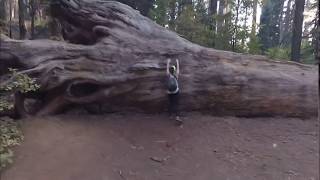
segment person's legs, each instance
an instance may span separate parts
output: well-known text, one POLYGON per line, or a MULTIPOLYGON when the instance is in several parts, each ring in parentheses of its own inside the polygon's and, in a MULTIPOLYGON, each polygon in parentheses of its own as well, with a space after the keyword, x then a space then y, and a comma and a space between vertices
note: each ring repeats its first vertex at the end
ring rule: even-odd
POLYGON ((170 117, 175 115, 174 112, 174 108, 175 110, 174 105, 174 94, 168 94, 168 99, 169 101, 168 105, 168 109, 169 115, 170 117))
POLYGON ((179 92, 175 94, 174 93, 173 102, 173 112, 176 117, 179 116, 178 105, 179 107, 179 92))
POLYGON ((171 94, 169 98, 170 98, 169 103, 170 103, 169 106, 169 112, 171 116, 174 116, 177 123, 177 125, 181 125, 182 123, 182 121, 179 116, 179 92, 175 94, 171 94))

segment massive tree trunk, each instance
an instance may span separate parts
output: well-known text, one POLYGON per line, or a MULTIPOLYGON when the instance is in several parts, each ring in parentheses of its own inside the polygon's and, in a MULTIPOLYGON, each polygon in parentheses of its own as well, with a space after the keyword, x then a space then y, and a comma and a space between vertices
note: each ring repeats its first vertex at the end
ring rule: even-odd
MULTIPOLYGON (((19 68, 23 72, 37 78, 42 89, 31 97, 38 99, 41 104, 36 112, 37 115, 50 114, 55 113, 72 105, 95 104, 101 104, 102 109, 107 111, 128 110, 140 110, 148 112, 165 112, 167 105, 167 98, 165 81, 166 77, 165 70, 167 58, 180 59, 181 72, 180 81, 181 92, 180 111, 206 111, 216 115, 257 116, 296 116, 305 117, 317 114, 317 68, 296 63, 277 62, 269 60, 263 56, 246 55, 206 48, 193 44, 174 33, 158 25, 129 7, 120 3, 111 1, 104 1, 56 0, 52 6, 55 17, 59 19, 63 27, 65 42, 46 40, 13 40, 1 35, 0 60, 2 68, 13 67, 19 68)), ((25 97, 30 98, 28 94, 17 98, 20 104, 18 112, 22 115, 26 113, 23 103, 25 97)))
POLYGON ((295 11, 293 25, 293 31, 291 49, 291 60, 299 62, 300 60, 300 54, 302 35, 303 17, 304 8, 305 2, 305 0, 295 0, 295 11))

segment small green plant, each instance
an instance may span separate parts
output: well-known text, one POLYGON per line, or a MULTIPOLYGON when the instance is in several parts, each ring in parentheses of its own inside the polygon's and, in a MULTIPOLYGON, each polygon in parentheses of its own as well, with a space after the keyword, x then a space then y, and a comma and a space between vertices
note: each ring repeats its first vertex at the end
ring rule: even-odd
POLYGON ((9 68, 9 70, 12 74, 11 80, 3 87, 0 89, 4 89, 5 91, 14 92, 18 91, 22 93, 26 93, 28 92, 35 91, 41 87, 37 84, 36 85, 36 80, 32 78, 27 75, 22 73, 18 73, 16 69, 9 68))
POLYGON ((286 60, 290 60, 290 50, 289 48, 277 47, 272 47, 274 48, 269 48, 267 51, 267 56, 272 59, 286 60))
POLYGON ((248 52, 251 54, 260 54, 262 53, 261 50, 262 45, 259 40, 258 37, 254 36, 252 36, 251 35, 250 40, 248 44, 248 50, 249 48, 248 52))
MULTIPOLYGON (((12 162, 13 153, 11 149, 12 146, 19 145, 23 139, 23 135, 19 127, 19 123, 9 118, 0 117, 0 171, 12 162)), ((27 75, 22 73, 18 73, 16 69, 8 69, 11 73, 11 77, 5 84, 0 87, 0 112, 12 109, 14 107, 12 102, 10 101, 8 97, 16 92, 25 93, 32 91, 35 91, 41 87, 36 83, 35 79, 32 78, 27 75)))
POLYGON ((9 164, 12 163, 13 153, 11 149, 10 149, 12 146, 19 145, 23 139, 24 138, 21 131, 19 124, 15 121, 9 118, 1 118, 0 121, 0 171, 4 168, 9 164))

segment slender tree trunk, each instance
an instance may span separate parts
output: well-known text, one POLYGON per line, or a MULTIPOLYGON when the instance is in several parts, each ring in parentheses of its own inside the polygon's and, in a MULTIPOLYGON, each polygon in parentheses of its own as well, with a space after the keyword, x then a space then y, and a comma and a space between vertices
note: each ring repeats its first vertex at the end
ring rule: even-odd
POLYGON ((288 0, 287 4, 286 9, 283 25, 282 27, 284 28, 280 31, 280 45, 288 45, 288 43, 289 43, 287 39, 292 39, 289 36, 289 35, 291 31, 290 28, 291 30, 292 13, 291 5, 292 1, 293 0, 288 0))
POLYGON ((302 35, 303 18, 304 6, 305 4, 305 0, 295 0, 295 12, 293 24, 293 30, 291 50, 291 60, 299 62, 300 60, 300 54, 302 35))
POLYGON ((224 14, 225 4, 225 0, 219 0, 219 8, 218 12, 219 18, 218 18, 219 20, 217 22, 217 31, 218 33, 222 31, 223 24, 224 20, 224 16, 223 18, 224 14))
POLYGON ((20 39, 25 39, 27 30, 26 31, 25 20, 25 9, 26 7, 24 3, 24 0, 18 0, 19 10, 19 27, 20 35, 20 39))
POLYGON ((18 0, 13 0, 13 7, 12 5, 13 9, 13 19, 16 19, 19 15, 18 10, 19 12, 18 7, 18 0))
POLYGON ((209 9, 210 27, 212 30, 216 31, 216 20, 212 17, 215 16, 217 13, 217 0, 210 0, 209 3, 209 9))
POLYGON ((282 33, 283 28, 284 14, 284 4, 285 0, 280 0, 282 1, 280 7, 280 11, 278 21, 279 31, 279 35, 278 44, 280 47, 281 43, 281 35, 283 32, 282 33))
POLYGON ((169 23, 169 27, 171 30, 175 30, 174 23, 176 16, 176 2, 178 1, 174 0, 170 0, 169 3, 169 18, 170 16, 169 23))
POLYGON ((257 20, 257 14, 258 0, 253 0, 253 11, 252 22, 251 37, 254 37, 256 34, 256 30, 257 22, 256 24, 257 20))
MULTIPOLYGON (((248 7, 246 4, 245 8, 245 12, 244 23, 243 28, 247 33, 246 28, 247 30, 247 26, 248 12, 248 7)), ((242 47, 244 47, 246 37, 243 37, 241 43, 242 47)))
POLYGON ((9 1, 9 37, 12 38, 12 1, 9 1))
POLYGON ((36 11, 35 0, 30 0, 30 7, 31 23, 31 39, 34 39, 34 32, 35 34, 34 29, 34 24, 36 11))
POLYGON ((311 34, 313 34, 312 43, 314 47, 314 52, 316 60, 316 63, 319 64, 320 64, 320 50, 319 52, 320 46, 320 36, 319 19, 319 15, 320 11, 319 10, 319 6, 317 6, 316 17, 315 16, 314 28, 314 32, 311 34))
POLYGON ((240 0, 237 0, 236 11, 236 16, 235 23, 234 27, 235 25, 234 31, 232 45, 232 51, 235 51, 235 49, 237 45, 237 37, 238 29, 237 25, 238 27, 239 12, 240 4, 240 0))

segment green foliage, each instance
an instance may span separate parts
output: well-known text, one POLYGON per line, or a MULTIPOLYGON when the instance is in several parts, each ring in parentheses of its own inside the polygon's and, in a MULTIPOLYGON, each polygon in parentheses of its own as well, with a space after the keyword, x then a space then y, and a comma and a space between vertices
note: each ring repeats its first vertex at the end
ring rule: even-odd
POLYGON ((149 15, 150 18, 152 19, 158 24, 162 26, 165 26, 168 22, 167 8, 168 6, 168 0, 156 0, 155 3, 154 8, 150 10, 149 15))
MULTIPOLYGON (((314 49, 311 42, 304 40, 303 42, 302 40, 301 53, 301 63, 310 64, 315 64, 316 62, 314 54, 314 49)), ((289 47, 272 47, 274 48, 269 48, 266 53, 268 57, 272 59, 283 60, 289 61, 291 56, 291 48, 289 47)))
POLYGON ((36 19, 35 22, 35 27, 42 28, 46 28, 48 25, 48 20, 44 20, 36 19))
POLYGON ((276 47, 272 47, 274 48, 269 48, 266 53, 268 57, 272 59, 283 60, 290 60, 290 54, 291 56, 290 50, 291 52, 290 48, 276 47))
POLYGON ((238 42, 236 48, 235 46, 235 51, 238 52, 244 53, 249 51, 248 50, 248 49, 246 41, 249 37, 249 31, 247 27, 242 27, 238 26, 238 30, 236 34, 235 33, 235 38, 236 38, 238 42))
POLYGON ((27 75, 22 73, 17 73, 17 70, 15 69, 11 69, 10 67, 9 71, 12 73, 12 77, 10 81, 3 87, 0 89, 3 89, 7 91, 14 91, 14 92, 18 91, 22 93, 26 93, 31 91, 35 91, 41 87, 37 84, 36 83, 35 79, 31 78, 27 75))
POLYGON ((251 54, 261 54, 261 46, 262 46, 258 38, 259 37, 254 36, 252 37, 251 37, 249 42, 248 45, 248 52, 251 54))
POLYGON ((312 46, 312 42, 309 42, 305 40, 302 41, 301 52, 301 63, 310 64, 316 64, 315 54, 315 50, 313 44, 312 46))
POLYGON ((10 68, 9 70, 12 74, 10 80, 2 86, 0 88, 0 112, 2 111, 9 110, 13 108, 13 103, 8 101, 6 98, 9 95, 7 94, 12 94, 18 91, 22 93, 26 93, 31 91, 35 91, 41 87, 35 83, 35 79, 33 79, 26 75, 21 73, 17 73, 16 69, 12 69, 10 68))
POLYGON ((7 101, 2 97, 0 97, 0 112, 3 111, 9 110, 13 108, 13 104, 7 101))
POLYGON ((197 13, 193 8, 192 6, 187 6, 182 12, 180 16, 177 19, 175 23, 177 28, 177 32, 185 38, 195 43, 205 46, 210 46, 212 43, 213 38, 213 34, 206 25, 202 24, 198 18, 197 13))
POLYGON ((12 163, 13 153, 11 149, 9 149, 13 146, 21 144, 20 143, 23 139, 24 138, 20 129, 18 122, 14 121, 11 119, 6 119, 2 118, 1 120, 0 118, 0 171, 4 168, 9 164, 12 163))
POLYGON ((224 50, 232 50, 232 38, 234 30, 234 27, 232 23, 231 24, 232 15, 230 12, 224 15, 217 15, 216 18, 217 21, 225 21, 225 24, 219 29, 218 30, 215 41, 215 45, 214 48, 224 50))
MULTIPOLYGON (((11 119, 6 118, 0 118, 0 170, 4 168, 9 164, 12 163, 13 152, 10 148, 15 145, 17 145, 23 140, 23 136, 19 127, 19 124, 11 119)), ((8 110, 13 108, 13 103, 7 100, 6 98, 16 92, 26 93, 31 91, 35 91, 41 87, 35 83, 35 79, 31 78, 27 75, 22 73, 18 73, 16 69, 8 69, 12 73, 11 77, 0 89, 0 112, 8 110)))

